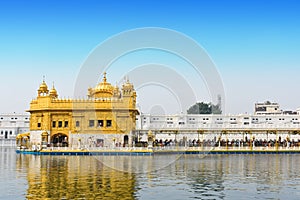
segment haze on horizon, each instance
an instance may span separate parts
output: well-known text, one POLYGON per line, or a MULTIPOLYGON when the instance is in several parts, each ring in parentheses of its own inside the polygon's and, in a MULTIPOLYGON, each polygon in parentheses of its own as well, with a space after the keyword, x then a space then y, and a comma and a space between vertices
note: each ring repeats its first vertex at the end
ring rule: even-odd
MULTIPOLYGON (((284 110, 294 110, 300 107, 300 94, 298 90, 298 83, 300 71, 300 3, 296 1, 207 1, 163 1, 67 1, 4 1, 0 2, 0 24, 2 25, 0 41, 1 95, 0 113, 23 112, 28 109, 31 99, 36 97, 36 92, 44 76, 50 89, 53 81, 60 97, 72 97, 74 93, 74 86, 82 64, 91 52, 101 43, 112 36, 127 30, 146 27, 160 27, 174 30, 183 33, 194 40, 203 47, 214 62, 223 82, 225 90, 225 113, 253 113, 254 103, 268 100, 279 103, 284 110)), ((188 64, 178 57, 162 52, 149 50, 142 52, 134 52, 119 59, 108 69, 108 80, 113 84, 121 82, 126 74, 133 68, 142 64, 157 63, 165 65, 183 77, 192 87, 195 91, 196 100, 207 102, 216 100, 211 98, 203 80, 196 77, 188 64)), ((178 107, 170 92, 155 86, 147 88, 137 88, 139 105, 143 112, 164 108, 163 112, 174 113, 180 112, 178 107)), ((99 82, 102 74, 99 70, 99 82)), ((134 81, 134 76, 128 78, 134 81)))

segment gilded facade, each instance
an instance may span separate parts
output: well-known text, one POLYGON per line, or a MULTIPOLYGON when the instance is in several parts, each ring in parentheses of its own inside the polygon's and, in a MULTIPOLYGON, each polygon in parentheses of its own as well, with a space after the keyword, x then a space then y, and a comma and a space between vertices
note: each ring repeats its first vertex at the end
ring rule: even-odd
POLYGON ((32 100, 28 112, 30 112, 30 145, 44 145, 81 147, 85 146, 94 147, 101 146, 105 147, 118 146, 130 146, 132 142, 132 138, 131 134, 136 125, 136 117, 139 113, 136 107, 136 93, 133 85, 128 80, 123 83, 121 88, 114 86, 107 82, 106 73, 104 73, 102 81, 93 88, 88 88, 87 98, 83 99, 65 99, 59 98, 58 94, 54 86, 49 90, 45 81, 42 82, 38 90, 36 99, 32 100))

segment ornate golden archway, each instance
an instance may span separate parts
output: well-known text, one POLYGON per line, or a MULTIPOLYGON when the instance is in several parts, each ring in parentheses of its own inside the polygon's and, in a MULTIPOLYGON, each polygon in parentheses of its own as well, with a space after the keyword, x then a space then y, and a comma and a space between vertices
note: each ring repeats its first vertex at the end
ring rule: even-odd
POLYGON ((67 147, 68 145, 68 136, 66 134, 60 133, 56 133, 58 134, 54 134, 51 138, 51 143, 52 143, 54 147, 67 147))

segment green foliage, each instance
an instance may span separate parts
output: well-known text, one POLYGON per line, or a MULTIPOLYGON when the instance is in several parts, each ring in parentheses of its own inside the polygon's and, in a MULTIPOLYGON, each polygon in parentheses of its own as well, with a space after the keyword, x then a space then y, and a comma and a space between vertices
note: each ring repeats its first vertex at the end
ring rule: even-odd
POLYGON ((218 105, 210 104, 211 106, 212 114, 222 114, 222 112, 221 107, 217 104, 218 105))
POLYGON ((221 109, 219 105, 215 105, 211 103, 197 102, 197 103, 191 106, 187 111, 188 114, 220 114, 222 113, 221 109))

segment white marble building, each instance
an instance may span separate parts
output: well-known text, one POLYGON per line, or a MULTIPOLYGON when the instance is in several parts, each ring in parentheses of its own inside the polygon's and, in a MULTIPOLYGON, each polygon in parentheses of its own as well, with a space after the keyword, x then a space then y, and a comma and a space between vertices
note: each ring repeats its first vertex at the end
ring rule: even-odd
POLYGON ((219 138, 231 140, 234 139, 244 140, 251 137, 257 139, 275 140, 281 136, 282 140, 287 138, 296 140, 300 139, 300 114, 264 114, 266 115, 258 114, 249 114, 227 115, 191 115, 187 114, 167 115, 160 115, 140 114, 137 119, 137 124, 136 131, 140 136, 141 141, 146 140, 146 133, 150 130, 155 134, 155 138, 159 140, 171 139, 175 139, 179 140, 185 138, 193 140, 210 140, 219 138))
POLYGON ((17 134, 27 132, 29 131, 29 122, 30 118, 29 114, 20 114, 12 113, 9 113, 5 114, 0 114, 0 146, 15 146, 15 139, 17 135, 17 134))

